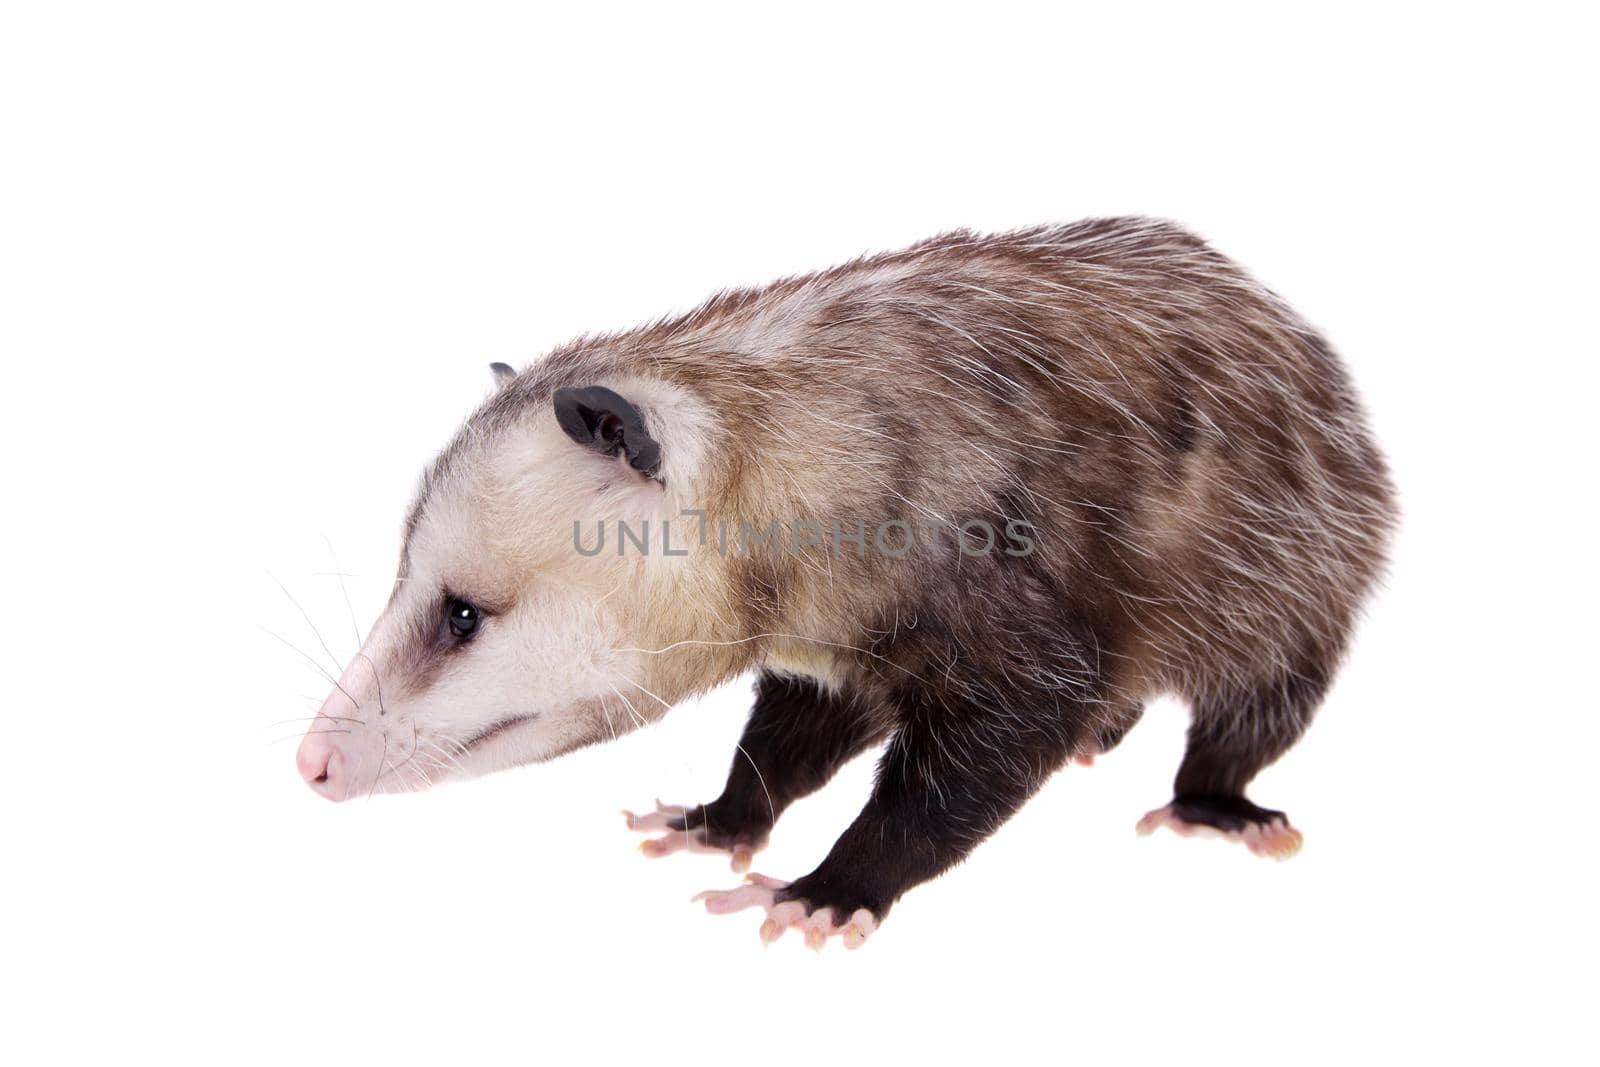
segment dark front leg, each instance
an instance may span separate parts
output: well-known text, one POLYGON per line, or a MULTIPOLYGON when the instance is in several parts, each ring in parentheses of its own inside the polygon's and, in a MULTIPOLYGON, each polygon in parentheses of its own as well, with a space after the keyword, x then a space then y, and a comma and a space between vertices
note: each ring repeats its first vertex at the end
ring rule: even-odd
POLYGON ((829 908, 834 926, 856 920, 865 909, 874 926, 906 890, 937 875, 958 862, 1008 818, 1056 771, 1089 736, 1088 702, 1058 692, 1000 693, 974 686, 961 688, 962 699, 953 701, 948 688, 941 694, 916 694, 906 697, 901 724, 880 765, 874 790, 866 806, 815 871, 776 891, 774 901, 800 903, 807 915, 829 908))
POLYGON ((659 806, 655 812, 639 815, 625 812, 630 829, 646 832, 668 831, 642 843, 641 850, 650 857, 666 856, 681 850, 730 852, 734 870, 748 870, 753 853, 763 847, 779 815, 794 801, 822 787, 843 763, 886 735, 889 721, 882 711, 851 695, 829 692, 811 681, 767 672, 758 681, 756 702, 735 754, 724 790, 715 801, 691 808, 659 806))
POLYGON ((758 679, 756 703, 734 755, 724 790, 716 800, 695 808, 668 824, 675 830, 703 831, 705 843, 714 848, 761 847, 780 814, 793 802, 821 788, 843 764, 885 735, 888 721, 852 696, 828 692, 810 680, 769 673, 758 679))

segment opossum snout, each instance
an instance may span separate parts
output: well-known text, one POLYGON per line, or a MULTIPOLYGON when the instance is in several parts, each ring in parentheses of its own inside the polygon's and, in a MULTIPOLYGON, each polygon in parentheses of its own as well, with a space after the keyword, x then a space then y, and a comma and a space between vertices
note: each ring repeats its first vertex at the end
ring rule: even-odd
POLYGON ((325 734, 331 733, 332 720, 319 720, 304 737, 297 753, 296 764, 301 776, 312 789, 330 800, 344 800, 349 792, 349 763, 344 754, 325 734))

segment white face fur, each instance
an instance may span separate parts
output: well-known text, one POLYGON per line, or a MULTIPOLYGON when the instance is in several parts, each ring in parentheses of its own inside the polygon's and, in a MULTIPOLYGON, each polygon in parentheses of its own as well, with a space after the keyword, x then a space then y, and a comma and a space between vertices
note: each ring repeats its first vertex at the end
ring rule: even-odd
MULTIPOLYGON (((516 425, 471 434, 422 493, 393 596, 358 654, 345 671, 303 741, 296 762, 309 786, 332 800, 413 789, 549 758, 596 740, 608 739, 662 715, 668 703, 687 695, 660 674, 642 619, 679 599, 686 561, 605 552, 589 558, 573 547, 573 521, 580 520, 591 542, 596 521, 639 520, 678 506, 659 482, 630 469, 622 458, 586 450, 563 435, 546 400, 516 425)), ((674 467, 683 475, 694 448, 686 446, 674 467)))

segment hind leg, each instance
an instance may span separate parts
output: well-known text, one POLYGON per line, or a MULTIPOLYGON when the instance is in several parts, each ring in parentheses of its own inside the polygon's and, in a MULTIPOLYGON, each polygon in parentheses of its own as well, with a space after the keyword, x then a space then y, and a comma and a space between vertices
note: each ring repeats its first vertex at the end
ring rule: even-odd
POLYGON ((1244 843, 1254 854, 1285 860, 1298 852, 1303 839, 1283 812, 1261 807, 1244 797, 1244 789, 1259 771, 1282 755, 1302 735, 1325 691, 1327 672, 1319 667, 1283 673, 1274 684, 1195 700, 1186 754, 1176 777, 1173 802, 1146 815, 1137 828, 1144 835, 1164 825, 1183 835, 1207 834, 1224 836, 1244 843))

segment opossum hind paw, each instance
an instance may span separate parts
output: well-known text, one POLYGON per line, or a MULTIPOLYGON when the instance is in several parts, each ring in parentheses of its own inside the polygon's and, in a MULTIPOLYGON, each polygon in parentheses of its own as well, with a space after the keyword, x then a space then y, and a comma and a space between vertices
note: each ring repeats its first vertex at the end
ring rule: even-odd
POLYGON ((806 946, 820 953, 830 938, 838 937, 846 949, 858 949, 877 928, 877 920, 869 909, 862 908, 847 917, 835 917, 833 909, 824 907, 814 908, 804 899, 776 900, 778 891, 787 887, 788 883, 759 874, 749 874, 744 885, 730 890, 709 890, 698 894, 691 900, 703 903, 710 914, 727 914, 753 907, 763 907, 766 917, 758 932, 764 945, 777 940, 789 929, 800 931, 806 946))
POLYGON ((661 834, 642 841, 637 849, 649 858, 661 858, 680 851, 729 854, 731 869, 739 874, 748 871, 753 861, 753 856, 765 842, 753 838, 711 834, 707 827, 685 828, 697 810, 678 805, 665 805, 658 799, 652 812, 637 814, 627 810, 622 811, 628 828, 637 832, 661 834))
POLYGON ((1137 825, 1139 835, 1147 835, 1164 826, 1183 836, 1220 836, 1243 844, 1255 855, 1281 860, 1289 859, 1300 851, 1303 841, 1302 833, 1291 826, 1282 812, 1263 809, 1240 797, 1181 798, 1146 814, 1137 825))

